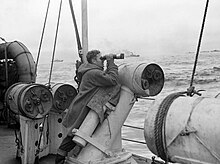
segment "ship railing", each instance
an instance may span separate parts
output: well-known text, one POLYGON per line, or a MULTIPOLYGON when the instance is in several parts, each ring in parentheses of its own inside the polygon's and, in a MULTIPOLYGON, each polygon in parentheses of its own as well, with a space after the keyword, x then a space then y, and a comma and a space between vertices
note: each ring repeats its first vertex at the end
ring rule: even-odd
MULTIPOLYGON (((139 141, 135 140, 122 137, 122 140, 136 143, 142 144, 146 144, 146 142, 139 141)), ((144 128, 130 125, 125 124, 122 126, 135 129, 140 130, 144 130, 144 128)))
MULTIPOLYGON (((128 141, 141 144, 146 144, 146 142, 139 141, 135 140, 122 137, 122 140, 128 141)), ((130 125, 125 124, 122 126, 126 127, 131 128, 138 130, 143 130, 144 132, 144 128, 130 125)), ((149 100, 153 101, 151 100, 156 100, 154 98, 144 97, 139 97, 139 99, 149 100)))

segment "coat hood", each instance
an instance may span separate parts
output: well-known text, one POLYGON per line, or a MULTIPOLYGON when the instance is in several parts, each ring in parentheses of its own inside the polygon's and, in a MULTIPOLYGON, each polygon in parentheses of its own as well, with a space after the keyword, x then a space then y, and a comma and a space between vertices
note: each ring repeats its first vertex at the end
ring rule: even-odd
POLYGON ((79 73, 82 75, 86 72, 90 70, 95 69, 103 70, 103 67, 101 67, 97 65, 89 63, 84 63, 86 64, 83 64, 79 67, 78 72, 79 73))

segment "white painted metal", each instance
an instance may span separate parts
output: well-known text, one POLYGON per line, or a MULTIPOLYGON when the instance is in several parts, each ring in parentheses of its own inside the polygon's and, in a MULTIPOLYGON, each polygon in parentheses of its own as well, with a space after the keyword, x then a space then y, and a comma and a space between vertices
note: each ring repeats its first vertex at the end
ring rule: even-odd
MULTIPOLYGON (((173 102, 169 108, 165 122, 165 134, 164 138, 166 141, 168 156, 173 162, 186 163, 220 163, 220 118, 220 103, 219 99, 215 98, 199 97, 179 97, 173 102)), ((155 127, 154 123, 156 118, 156 114, 162 101, 156 101, 152 107, 152 108, 148 110, 147 115, 145 122, 145 137, 148 147, 154 154, 158 155, 155 142, 155 136, 154 131, 155 127)), ((165 146, 165 142, 163 141, 163 142, 165 146)))
MULTIPOLYGON (((43 123, 44 122, 44 118, 42 118, 34 120, 26 118, 27 117, 20 116, 20 122, 21 128, 20 126, 21 134, 21 142, 23 147, 23 151, 20 153, 22 162, 22 164, 33 164, 35 160, 35 156, 37 147, 35 146, 36 142, 39 142, 39 138, 40 134, 39 125, 43 123)), ((41 140, 40 149, 42 149, 39 154, 39 158, 40 158, 49 154, 49 143, 47 143, 47 133, 46 135, 47 124, 44 124, 44 129, 41 140)), ((45 121, 47 121, 46 119, 45 121)))
MULTIPOLYGON (((94 131, 97 126, 99 122, 99 118, 95 111, 91 110, 90 111, 87 115, 85 119, 79 129, 79 131, 86 135, 90 137, 94 131)), ((83 139, 77 136, 74 136, 73 141, 82 147, 86 147, 85 146, 87 142, 83 139)))
POLYGON ((126 86, 127 87, 133 92, 142 96, 149 96, 150 92, 148 88, 147 90, 142 89, 141 84, 141 75, 145 67, 148 65, 146 64, 140 63, 138 64, 124 64, 119 66, 119 79, 121 84, 126 86), (140 68, 142 71, 138 71, 140 68), (138 78, 134 78, 137 76, 138 76, 138 78))
POLYGON ((163 87, 164 81, 164 77, 162 69, 159 66, 155 64, 139 63, 134 63, 132 64, 123 64, 119 66, 119 78, 120 84, 121 84, 127 87, 138 96, 145 97, 158 95, 163 87), (150 70, 151 72, 149 73, 152 73, 151 78, 146 78, 150 70), (155 75, 159 75, 161 77, 160 78, 156 80, 153 78, 157 76, 155 75), (152 72, 151 70, 157 70, 152 72), (143 81, 144 83, 144 88, 143 85, 143 81))
POLYGON ((85 63, 87 62, 86 57, 86 55, 88 51, 88 23, 87 8, 87 0, 83 0, 81 1, 82 13, 82 44, 83 62, 85 63))
MULTIPOLYGON (((121 146, 121 136, 118 135, 121 134, 121 128, 129 113, 135 101, 134 93, 130 91, 130 89, 124 86, 122 86, 119 103, 117 105, 115 111, 112 111, 108 117, 100 126, 98 126, 96 130, 92 136, 92 139, 98 142, 108 150, 114 153, 122 151, 122 147, 118 147, 119 144, 121 146), (114 143, 118 143, 118 145, 117 144, 114 143)), ((102 160, 100 159, 105 160, 106 154, 91 144, 88 143, 85 148, 81 151, 77 158, 78 161, 84 163, 88 163, 93 161, 102 160)))
POLYGON ((57 152, 57 150, 60 145, 62 141, 66 136, 69 130, 62 125, 62 121, 66 113, 64 112, 60 113, 56 112, 53 112, 56 110, 52 110, 49 112, 48 119, 48 123, 50 128, 49 129, 49 150, 50 154, 56 154, 57 152))

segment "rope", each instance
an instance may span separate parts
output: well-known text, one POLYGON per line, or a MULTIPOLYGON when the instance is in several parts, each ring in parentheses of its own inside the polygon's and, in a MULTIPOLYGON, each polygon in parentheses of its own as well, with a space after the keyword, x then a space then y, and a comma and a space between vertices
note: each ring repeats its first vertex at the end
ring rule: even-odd
POLYGON ((48 2, 45 18, 43 28, 41 37, 40 42, 38 53, 37 58, 36 64, 35 67, 36 65, 35 71, 35 75, 37 72, 37 68, 39 60, 40 53, 43 39, 45 28, 47 20, 48 13, 50 4, 50 0, 48 2))
POLYGON ((35 156, 34 164, 39 164, 39 159, 40 147, 43 134, 44 130, 45 120, 47 119, 47 115, 45 115, 43 121, 42 125, 42 129, 40 129, 40 136, 38 142, 36 151, 35 156))
POLYGON ((160 105, 159 108, 158 112, 157 112, 154 124, 154 130, 155 142, 157 153, 158 151, 158 156, 162 158, 164 161, 168 161, 167 149, 165 135, 165 122, 167 114, 168 111, 170 106, 175 99, 181 96, 182 96, 187 92, 176 92, 178 93, 174 93, 167 96, 160 105))
POLYGON ((1 40, 6 43, 6 40, 4 38, 0 37, 1 40))
POLYGON ((203 33, 204 29, 205 22, 207 13, 208 6, 209 0, 207 0, 205 9, 204 14, 202 25, 200 34, 197 48, 196 55, 195 59, 194 66, 193 70, 190 84, 190 89, 193 85, 193 82, 196 69, 198 58, 200 47, 203 33))
POLYGON ((75 16, 73 8, 72 0, 69 0, 69 3, 71 12, 74 25, 75 29, 76 39, 77 41, 78 53, 82 63, 83 60, 82 57, 82 48, 80 39, 78 30, 75 16))
POLYGON ((55 51, 56 47, 57 36, 58 34, 59 24, 61 12, 62 2, 62 0, 60 2, 59 12, 58 16, 57 25, 55 37, 54 45, 52 59, 51 63, 51 67, 50 72, 48 85, 50 89, 50 85, 52 72, 54 60, 55 51))
POLYGON ((79 75, 78 73, 78 69, 80 65, 84 62, 86 61, 83 61, 82 47, 80 39, 78 30, 75 16, 73 7, 72 0, 69 0, 69 4, 72 16, 74 26, 75 30, 76 40, 77 40, 78 54, 80 58, 80 62, 78 59, 76 62, 76 66, 75 75, 74 79, 75 81, 78 85, 77 91, 79 88, 80 84, 80 80, 81 80, 79 75))
POLYGON ((14 130, 15 134, 15 139, 16 137, 15 141, 17 148, 18 153, 16 158, 21 158, 21 154, 25 151, 24 150, 22 142, 22 138, 21 131, 19 133, 19 138, 16 130, 17 129, 14 130))

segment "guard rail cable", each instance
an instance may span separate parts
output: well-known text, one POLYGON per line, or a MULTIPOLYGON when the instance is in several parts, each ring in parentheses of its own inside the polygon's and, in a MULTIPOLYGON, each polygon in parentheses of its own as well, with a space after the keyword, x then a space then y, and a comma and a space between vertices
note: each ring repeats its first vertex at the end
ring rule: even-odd
MULTIPOLYGON (((142 144, 146 145, 146 142, 139 141, 126 138, 122 138, 122 140, 123 140, 136 143, 142 144)), ((140 127, 134 126, 132 126, 130 125, 125 124, 122 126, 135 129, 139 130, 143 130, 145 129, 140 127)))

